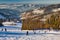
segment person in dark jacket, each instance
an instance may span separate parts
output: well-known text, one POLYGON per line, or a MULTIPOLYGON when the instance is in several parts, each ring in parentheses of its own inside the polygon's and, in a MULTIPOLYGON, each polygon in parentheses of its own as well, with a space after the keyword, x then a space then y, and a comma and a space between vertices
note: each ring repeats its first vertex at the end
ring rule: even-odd
POLYGON ((5 26, 1 23, 0 22, 0 27, 3 26, 5 26))
POLYGON ((4 20, 0 19, 0 27, 5 25, 2 24, 3 21, 4 20))
POLYGON ((6 31, 7 31, 6 27, 5 30, 6 31))
POLYGON ((28 30, 26 34, 27 36, 28 34, 28 30))

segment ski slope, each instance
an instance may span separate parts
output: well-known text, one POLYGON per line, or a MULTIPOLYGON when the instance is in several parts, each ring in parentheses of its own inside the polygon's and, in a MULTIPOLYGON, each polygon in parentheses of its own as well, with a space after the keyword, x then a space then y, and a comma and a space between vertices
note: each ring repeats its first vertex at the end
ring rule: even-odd
POLYGON ((0 40, 60 40, 60 31, 56 31, 52 30, 48 31, 50 30, 33 30, 35 31, 32 30, 21 30, 22 24, 20 23, 18 23, 14 26, 10 25, 12 26, 4 26, 0 27, 0 40), (28 35, 26 35, 27 31, 28 31, 28 35), (5 27, 7 30, 8 31, 5 31, 5 27), (35 32, 36 34, 33 33, 35 32), (3 28, 3 32, 2 30, 3 28))
POLYGON ((0 40, 60 40, 60 35, 47 34, 41 34, 39 35, 16 35, 12 36, 11 35, 9 36, 4 35, 6 36, 0 36, 0 40))

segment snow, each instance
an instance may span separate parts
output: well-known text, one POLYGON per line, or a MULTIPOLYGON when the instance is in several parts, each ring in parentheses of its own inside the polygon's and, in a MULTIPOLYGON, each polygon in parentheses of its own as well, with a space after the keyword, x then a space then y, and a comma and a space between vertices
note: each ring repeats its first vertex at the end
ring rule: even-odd
POLYGON ((56 9, 51 10, 54 12, 60 11, 60 8, 58 8, 56 9))
POLYGON ((20 23, 16 23, 16 25, 12 26, 13 25, 9 26, 0 27, 0 40, 60 40, 60 31, 50 30, 46 30, 48 29, 44 30, 21 30, 22 24, 20 23), (26 35, 27 31, 28 31, 28 35, 26 35), (5 27, 7 30, 8 31, 5 31, 5 27), (35 31, 36 34, 34 34, 35 31), (3 28, 3 32, 2 30, 3 28))
POLYGON ((45 34, 41 35, 43 34, 39 35, 25 35, 21 36, 17 37, 19 36, 14 37, 16 36, 8 37, 3 37, 5 38, 1 37, 0 36, 0 40, 60 40, 60 35, 55 35, 45 34))
POLYGON ((60 38, 60 36, 56 36, 55 34, 55 36, 51 36, 41 35, 35 35, 31 36, 24 36, 18 39, 21 40, 59 40, 60 38))
POLYGON ((43 14, 44 12, 44 10, 42 10, 34 9, 33 12, 35 14, 43 14))
POLYGON ((3 22, 2 24, 6 25, 4 26, 14 25, 17 23, 11 22, 3 22))
POLYGON ((0 14, 0 19, 5 19, 5 17, 1 15, 0 14))

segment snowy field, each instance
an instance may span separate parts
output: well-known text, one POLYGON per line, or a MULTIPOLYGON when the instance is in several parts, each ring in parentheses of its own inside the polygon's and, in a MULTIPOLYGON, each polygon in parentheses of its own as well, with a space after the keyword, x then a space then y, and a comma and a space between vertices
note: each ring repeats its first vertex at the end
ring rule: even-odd
POLYGON ((48 34, 43 34, 39 35, 18 35, 14 36, 16 35, 12 36, 2 36, 1 35, 0 40, 60 40, 60 35, 56 35, 48 34))
POLYGON ((21 29, 22 24, 21 23, 17 23, 16 26, 8 26, 0 27, 0 40, 60 40, 60 31, 56 31, 50 30, 51 31, 47 30, 36 30, 32 31, 34 30, 22 30, 21 29), (8 31, 5 31, 5 27, 7 30, 8 31), (27 32, 28 31, 28 36, 27 34, 26 36, 27 32), (2 30, 3 28, 3 32, 2 30), (35 32, 35 35, 34 33, 35 32))
POLYGON ((24 36, 20 38, 17 39, 20 40, 60 40, 60 36, 58 35, 57 35, 45 34, 41 35, 43 34, 39 35, 36 35, 24 36))

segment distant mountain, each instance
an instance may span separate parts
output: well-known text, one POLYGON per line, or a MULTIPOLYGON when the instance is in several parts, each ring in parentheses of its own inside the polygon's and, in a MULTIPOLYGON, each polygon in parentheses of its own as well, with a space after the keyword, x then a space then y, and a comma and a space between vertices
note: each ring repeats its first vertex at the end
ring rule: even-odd
POLYGON ((8 2, 8 4, 5 3, 1 4, 0 5, 0 15, 2 16, 1 19, 3 17, 7 19, 15 19, 13 18, 18 19, 20 18, 20 14, 26 11, 32 10, 38 8, 42 7, 46 7, 48 5, 44 4, 28 4, 16 3, 9 4, 8 2))
POLYGON ((48 6, 46 7, 48 8, 60 8, 60 4, 53 4, 48 6))
POLYGON ((8 9, 0 9, 0 15, 1 15, 6 18, 8 19, 8 18, 12 19, 15 18, 19 18, 19 16, 20 12, 18 10, 8 9))
POLYGON ((6 18, 13 18, 11 19, 15 18, 19 18, 19 15, 23 12, 30 10, 34 10, 32 9, 43 7, 48 5, 42 4, 25 4, 19 3, 13 4, 15 3, 11 4, 0 4, 0 15, 1 15, 6 18))
POLYGON ((54 11, 58 10, 59 7, 60 9, 60 4, 54 4, 47 6, 45 9, 45 13, 49 13, 53 11, 51 10, 56 10, 54 11))

